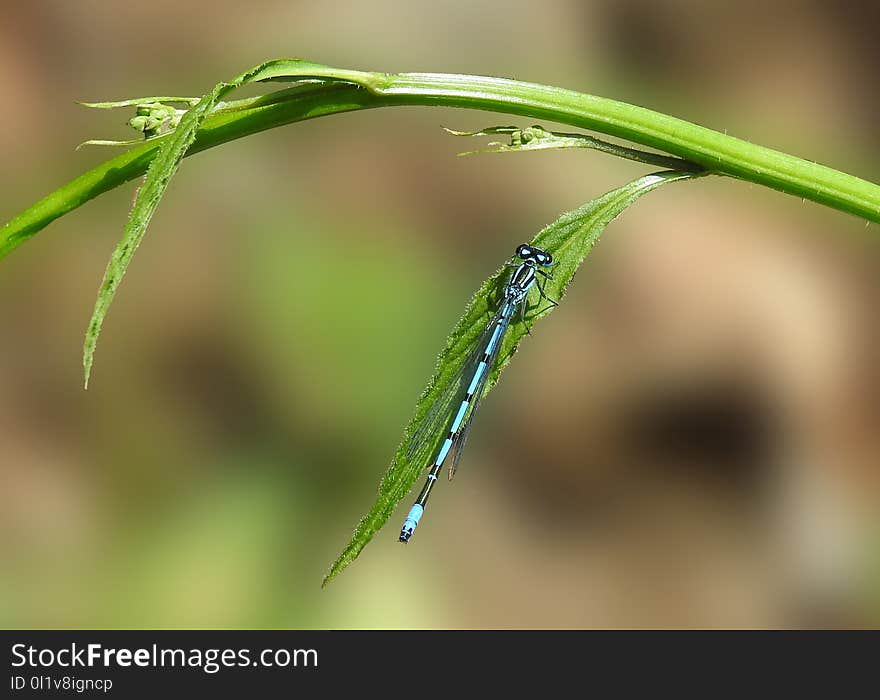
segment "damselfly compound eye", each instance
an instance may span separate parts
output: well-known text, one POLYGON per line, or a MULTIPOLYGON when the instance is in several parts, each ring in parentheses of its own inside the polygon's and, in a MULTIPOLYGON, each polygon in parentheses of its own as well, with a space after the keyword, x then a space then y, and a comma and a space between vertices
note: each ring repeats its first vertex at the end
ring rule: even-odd
POLYGON ((524 259, 532 255, 532 249, 528 246, 522 243, 516 250, 516 255, 521 258, 524 259))

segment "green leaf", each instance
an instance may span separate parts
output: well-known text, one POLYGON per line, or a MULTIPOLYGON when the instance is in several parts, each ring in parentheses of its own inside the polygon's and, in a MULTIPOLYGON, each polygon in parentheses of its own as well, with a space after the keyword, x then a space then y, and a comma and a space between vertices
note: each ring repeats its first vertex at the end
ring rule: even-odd
POLYGON ((184 114, 172 135, 163 143, 149 167, 138 193, 121 238, 112 255, 105 272, 85 338, 83 359, 85 388, 88 387, 95 349, 104 319, 118 287, 137 248, 142 240, 148 225, 170 181, 186 151, 195 139, 195 135, 204 118, 212 109, 222 93, 229 89, 228 84, 221 83, 199 101, 194 107, 184 114))
POLYGON ((153 137, 133 139, 131 140, 120 140, 90 139, 77 145, 75 149, 78 151, 87 146, 125 147, 139 145, 147 141, 158 137, 153 135, 153 137))
POLYGON ((218 104, 221 98, 235 88, 253 81, 307 81, 314 79, 341 82, 358 82, 361 73, 350 71, 335 74, 332 68, 297 59, 284 59, 264 62, 231 81, 217 84, 212 90, 197 101, 191 98, 147 98, 98 103, 81 103, 89 107, 108 109, 123 106, 137 106, 141 117, 153 121, 131 122, 134 127, 144 131, 149 136, 156 126, 164 124, 174 110, 165 106, 160 101, 196 103, 179 118, 169 138, 163 142, 147 170, 120 240, 112 255, 105 272, 85 338, 83 353, 84 383, 88 387, 97 341, 109 307, 135 252, 140 244, 150 221, 168 185, 205 119, 218 104))
POLYGON ((87 108, 102 109, 112 109, 128 107, 151 103, 179 103, 194 106, 199 102, 201 98, 197 97, 161 96, 150 96, 152 97, 135 98, 131 98, 115 101, 91 102, 77 101, 76 103, 87 108))
POLYGON ((455 136, 476 137, 503 135, 509 138, 509 143, 492 141, 484 148, 458 153, 459 157, 483 153, 500 153, 555 149, 591 149, 649 165, 675 170, 702 171, 704 167, 690 161, 683 159, 624 146, 602 140, 586 134, 549 131, 538 124, 525 128, 513 126, 496 126, 474 131, 457 131, 444 127, 445 131, 455 136))
MULTIPOLYGON (((434 375, 421 396, 390 466, 380 483, 378 499, 358 525, 349 543, 332 566, 322 585, 326 585, 352 562, 393 513, 397 505, 407 494, 415 482, 424 476, 424 472, 445 434, 444 430, 436 430, 436 438, 419 442, 424 434, 418 430, 434 404, 457 378, 496 305, 493 301, 511 268, 502 267, 485 282, 470 301, 462 317, 449 335, 446 347, 439 356, 434 375)), ((664 171, 642 177, 589 202, 578 209, 564 214, 537 234, 531 242, 554 256, 553 280, 546 280, 545 290, 551 298, 561 300, 576 271, 608 224, 641 196, 666 183, 699 177, 703 174, 686 171, 664 171)), ((539 308, 523 321, 517 317, 506 334, 497 361, 490 374, 486 390, 490 390, 515 352, 520 341, 530 330, 536 319, 550 313, 554 307, 539 308)), ((452 405, 440 418, 447 422, 458 405, 452 405)))

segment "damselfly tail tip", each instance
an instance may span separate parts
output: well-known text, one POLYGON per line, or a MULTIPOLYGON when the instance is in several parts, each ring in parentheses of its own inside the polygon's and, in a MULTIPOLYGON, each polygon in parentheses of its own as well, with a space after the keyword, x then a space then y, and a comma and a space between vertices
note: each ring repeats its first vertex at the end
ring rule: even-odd
POLYGON ((424 507, 416 502, 412 507, 401 529, 399 537, 399 541, 403 543, 407 543, 411 537, 424 511, 424 507))
POLYGON ((399 542, 407 544, 412 536, 415 529, 415 525, 409 517, 405 522, 401 529, 399 537, 399 542))

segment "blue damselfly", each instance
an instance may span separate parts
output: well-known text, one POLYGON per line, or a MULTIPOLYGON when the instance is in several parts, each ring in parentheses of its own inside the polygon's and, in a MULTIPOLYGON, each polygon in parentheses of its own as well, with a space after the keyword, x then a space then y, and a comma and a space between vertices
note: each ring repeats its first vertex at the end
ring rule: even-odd
MULTIPOLYGON (((464 394, 457 412, 449 425, 447 436, 441 445, 422 489, 403 524, 399 537, 400 542, 408 542, 424 512, 427 501, 443 464, 450 454, 449 479, 454 477, 469 431, 506 332, 517 310, 525 317, 527 297, 532 286, 537 286, 540 296, 555 306, 556 302, 548 298, 538 275, 552 279, 552 274, 542 269, 553 264, 552 256, 539 248, 524 244, 519 246, 508 265, 516 267, 505 286, 502 299, 493 317, 475 345, 469 360, 463 365, 461 377, 451 385, 458 388, 439 400, 427 416, 443 415, 448 407, 454 406, 456 395, 464 394)), ((433 422, 426 417, 424 429, 418 429, 415 443, 436 438, 433 422)))

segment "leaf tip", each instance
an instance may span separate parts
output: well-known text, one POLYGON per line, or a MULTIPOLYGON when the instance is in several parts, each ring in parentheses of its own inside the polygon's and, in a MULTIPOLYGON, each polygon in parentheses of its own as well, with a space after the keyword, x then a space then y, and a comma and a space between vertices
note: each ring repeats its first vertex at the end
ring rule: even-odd
POLYGON ((88 390, 90 379, 98 336, 100 332, 102 318, 97 317, 97 309, 96 314, 92 319, 86 332, 83 347, 83 359, 84 389, 88 390))
POLYGON ((88 390, 89 386, 90 377, 93 361, 93 348, 88 348, 88 340, 86 346, 84 349, 83 363, 84 375, 84 390, 88 390))
POLYGON ((321 585, 322 590, 324 589, 334 580, 344 567, 340 567, 339 560, 333 564, 333 565, 323 579, 321 585))

